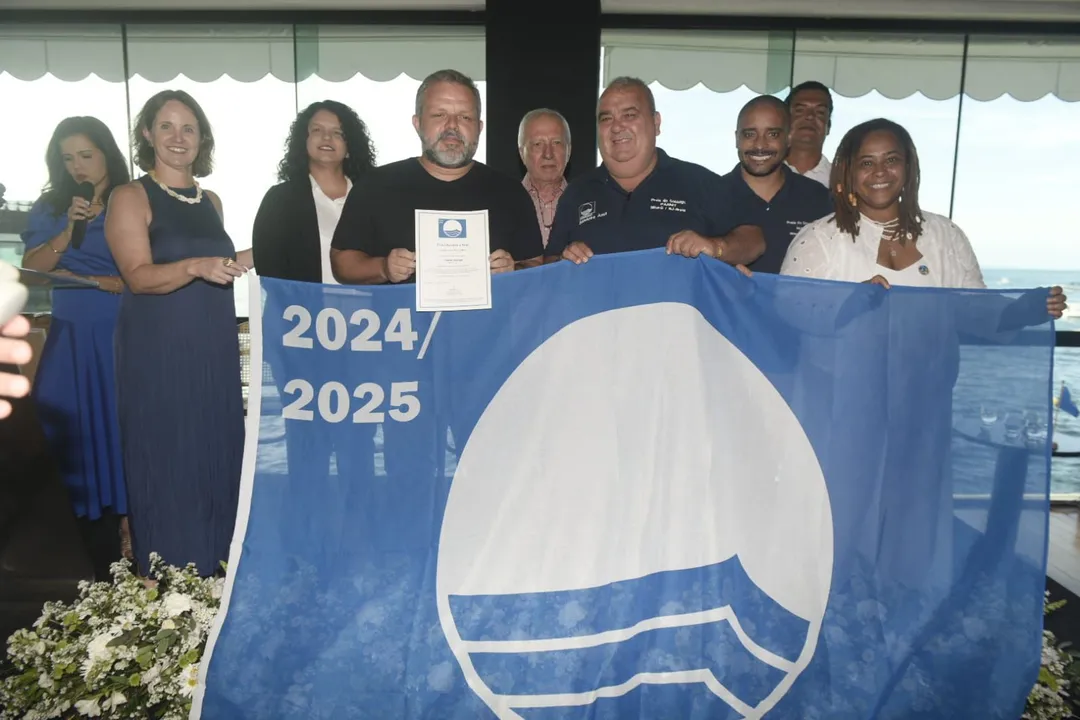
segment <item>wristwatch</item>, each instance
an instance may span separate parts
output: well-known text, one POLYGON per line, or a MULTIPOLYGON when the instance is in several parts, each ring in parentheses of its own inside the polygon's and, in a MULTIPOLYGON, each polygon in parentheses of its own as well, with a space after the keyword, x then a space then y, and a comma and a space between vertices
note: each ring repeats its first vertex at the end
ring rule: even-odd
POLYGON ((714 253, 713 257, 717 259, 721 259, 723 252, 723 243, 719 239, 716 243, 715 253, 714 253))

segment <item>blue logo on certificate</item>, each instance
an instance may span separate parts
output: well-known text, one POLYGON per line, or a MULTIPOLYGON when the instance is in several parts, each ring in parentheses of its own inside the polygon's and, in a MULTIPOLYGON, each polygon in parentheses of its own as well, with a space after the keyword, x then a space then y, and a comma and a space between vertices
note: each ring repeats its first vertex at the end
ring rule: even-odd
POLYGON ((466 220, 462 218, 460 219, 446 219, 440 218, 438 221, 438 236, 440 239, 445 238, 452 239, 466 237, 466 220))

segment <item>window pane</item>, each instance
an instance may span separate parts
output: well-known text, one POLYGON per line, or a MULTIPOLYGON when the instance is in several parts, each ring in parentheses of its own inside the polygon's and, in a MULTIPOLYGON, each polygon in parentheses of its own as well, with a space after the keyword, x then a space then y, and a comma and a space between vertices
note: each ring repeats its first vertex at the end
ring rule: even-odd
POLYGON ((947 216, 949 212, 963 59, 963 38, 959 36, 877 35, 809 32, 800 31, 796 34, 793 85, 810 80, 820 81, 832 90, 834 102, 831 131, 822 150, 831 160, 843 135, 855 125, 874 118, 888 118, 904 126, 911 135, 918 151, 921 169, 919 199, 922 209, 947 216))
MULTIPOLYGON (((302 26, 297 28, 297 63, 301 79, 297 87, 297 99, 300 110, 313 102, 330 99, 345 103, 354 109, 368 127, 380 165, 419 155, 420 143, 412 125, 416 93, 424 77, 437 70, 453 67, 476 81, 481 98, 481 121, 486 117, 486 83, 484 79, 485 48, 483 28, 382 28, 323 26, 302 26)), ((483 163, 487 157, 482 134, 475 158, 483 163)), ((277 147, 282 147, 288 130, 287 126, 281 129, 277 147)))
POLYGON ((735 133, 738 112, 747 101, 762 93, 785 94, 790 80, 792 33, 742 32, 677 32, 653 31, 643 32, 605 31, 603 35, 603 87, 618 76, 639 77, 651 86, 661 118, 661 132, 657 143, 672 156, 700 164, 720 174, 730 172, 738 162, 735 144, 735 133))
MULTIPOLYGON (((1080 348, 1056 348, 1054 359, 1054 392, 1057 397, 1064 382, 1076 404, 1080 406, 1080 348)), ((1073 494, 1080 493, 1080 458, 1070 458, 1061 457, 1052 459, 1051 492, 1073 494)), ((1055 411, 1054 439, 1062 450, 1080 450, 1080 420, 1067 412, 1055 411)), ((1073 277, 1080 279, 1080 273, 1072 273, 1073 277)))
MULTIPOLYGON (((7 111, 0 114, 0 182, 6 187, 3 195, 6 206, 0 226, 0 259, 19 264, 23 253, 19 234, 25 227, 29 205, 37 199, 48 179, 45 155, 48 143, 56 127, 63 118, 79 115, 96 117, 109 128, 123 153, 128 156, 126 98, 123 76, 123 50, 120 26, 0 26, 0 93, 7 111)), ((26 308, 33 313, 50 310, 48 291, 34 291, 26 308)))
MULTIPOLYGON (((225 227, 238 251, 250 247, 253 221, 266 189, 276 183, 276 169, 281 157, 282 139, 296 113, 292 33, 290 26, 128 26, 131 111, 133 119, 149 97, 164 89, 185 90, 201 105, 213 129, 215 139, 214 168, 211 176, 198 181, 222 199, 225 227)), ((235 283, 237 316, 248 315, 248 284, 245 277, 235 283)))
MULTIPOLYGON (((1080 160, 1080 136, 1071 129, 1080 126, 1080 41, 1073 39, 974 36, 970 37, 960 131, 953 219, 970 237, 989 288, 1031 288, 1060 284, 1075 303, 1080 297, 1080 257, 1075 250, 1075 240, 1065 228, 1070 227, 1075 196, 1074 167, 1080 160), (1053 138, 1049 158, 1039 163, 1033 149, 1053 138)), ((1064 382, 1074 397, 1080 396, 1080 348, 1058 348, 1055 354, 1055 397, 1064 382)), ((1059 457, 1052 462, 1051 493, 1080 493, 1080 459, 1059 457)), ((1054 438, 1063 449, 1080 449, 1080 421, 1064 412, 1058 412, 1054 438)), ((1080 331, 1080 313, 1070 308, 1065 318, 1057 322, 1058 329, 1080 331)))
MULTIPOLYGON (((1080 274, 1057 271, 1080 270, 1080 255, 1076 251, 1076 239, 1072 231, 1076 193, 1076 167, 1080 159, 1080 100, 1063 81, 1076 75, 1067 60, 1080 53, 1080 42, 1047 44, 1022 38, 1007 39, 971 37, 960 131, 954 218, 971 239, 989 285, 1032 286, 1074 283, 1080 274), (1055 49, 1060 59, 1041 57, 1034 63, 1030 56, 1033 49, 1055 49), (1018 269, 1046 271, 1033 274, 1019 274, 1018 269), (1027 92, 1024 101, 1015 97, 1027 92), (1027 77, 1028 85, 1016 80, 1027 77)), ((1080 301, 1080 282, 1065 292, 1080 301)), ((1080 329, 1076 315, 1065 329, 1080 329)))

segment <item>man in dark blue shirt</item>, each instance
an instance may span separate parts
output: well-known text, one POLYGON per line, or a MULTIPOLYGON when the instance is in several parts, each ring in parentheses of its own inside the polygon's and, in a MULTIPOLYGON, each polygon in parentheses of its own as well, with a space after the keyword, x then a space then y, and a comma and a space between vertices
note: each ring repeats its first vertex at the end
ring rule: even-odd
POLYGON ((637 78, 616 78, 603 93, 598 104, 598 136, 603 166, 571 182, 560 199, 545 254, 548 261, 564 258, 580 264, 592 255, 664 247, 671 253, 694 257, 703 253, 734 265, 748 265, 765 251, 765 238, 760 228, 752 226, 745 210, 735 201, 734 184, 701 166, 672 158, 655 146, 661 120, 651 90, 637 78))
POLYGON ((765 252, 748 267, 753 272, 779 273, 790 243, 803 226, 833 212, 832 198, 825 186, 790 169, 784 162, 788 149, 790 126, 790 116, 786 105, 774 96, 763 95, 750 100, 739 113, 735 138, 740 162, 725 178, 732 183, 734 201, 749 214, 749 221, 763 229, 766 246, 765 252))

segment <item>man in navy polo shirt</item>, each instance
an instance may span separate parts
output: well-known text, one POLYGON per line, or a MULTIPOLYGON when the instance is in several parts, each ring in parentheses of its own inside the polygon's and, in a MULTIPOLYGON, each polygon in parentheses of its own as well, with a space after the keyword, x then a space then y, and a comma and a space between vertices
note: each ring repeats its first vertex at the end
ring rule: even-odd
POLYGON ((671 253, 692 257, 703 253, 734 265, 748 265, 765 251, 765 238, 760 228, 752 226, 747 212, 734 200, 734 184, 701 166, 675 159, 655 146, 661 120, 652 93, 641 79, 621 77, 613 80, 599 99, 597 120, 602 166, 571 182, 560 199, 545 254, 549 262, 561 257, 580 264, 593 255, 665 247, 671 253))
POLYGON ((833 212, 832 198, 825 186, 792 170, 784 162, 788 150, 790 122, 789 112, 784 102, 772 96, 762 95, 751 100, 741 110, 737 120, 736 141, 739 163, 725 178, 732 182, 735 202, 750 212, 751 221, 764 230, 766 251, 748 267, 753 272, 779 273, 790 243, 802 227, 833 212))

